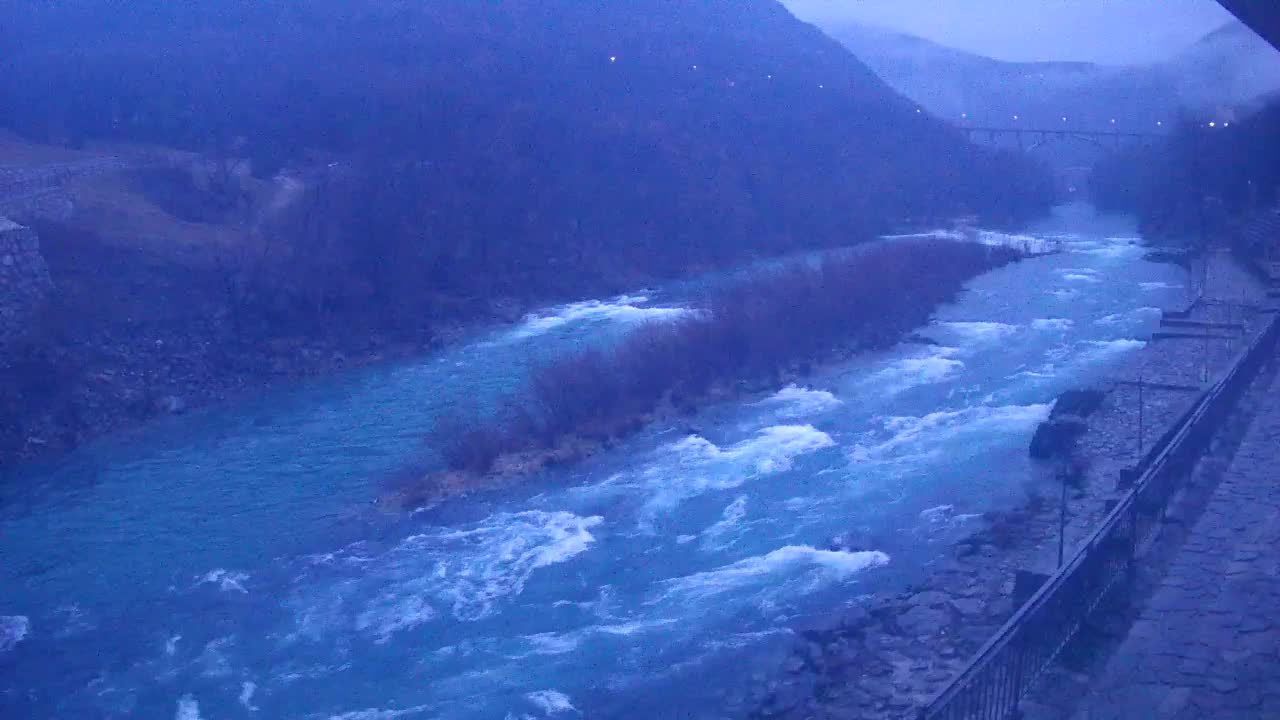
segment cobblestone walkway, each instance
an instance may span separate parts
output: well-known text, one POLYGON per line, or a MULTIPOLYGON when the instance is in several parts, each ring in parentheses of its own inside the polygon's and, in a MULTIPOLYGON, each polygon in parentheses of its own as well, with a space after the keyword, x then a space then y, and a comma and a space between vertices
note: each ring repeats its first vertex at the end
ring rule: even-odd
POLYGON ((1127 635, 1092 683, 1090 693, 1072 717, 1076 720, 1186 720, 1206 718, 1229 720, 1280 718, 1280 466, 1274 457, 1280 445, 1280 380, 1252 389, 1261 394, 1259 410, 1202 513, 1127 635))

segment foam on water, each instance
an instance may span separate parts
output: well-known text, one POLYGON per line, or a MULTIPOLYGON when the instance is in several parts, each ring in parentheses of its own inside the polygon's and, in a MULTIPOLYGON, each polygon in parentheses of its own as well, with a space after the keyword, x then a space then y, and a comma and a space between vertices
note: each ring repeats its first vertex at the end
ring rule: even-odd
POLYGON ((558 714, 568 712, 577 712, 569 696, 553 689, 528 693, 524 696, 528 701, 548 715, 558 714))
POLYGON ((1061 318, 1039 318, 1032 321, 1031 325, 1033 329, 1052 331, 1066 331, 1071 329, 1074 324, 1072 320, 1061 318))
POLYGON ((867 384, 874 384, 883 394, 892 395, 920 385, 940 383, 951 379, 965 368, 964 362, 952 358, 960 351, 953 347, 932 346, 925 355, 906 358, 896 361, 886 368, 871 375, 867 380, 867 384))
POLYGON ((257 687, 255 683, 250 681, 242 681, 241 691, 238 699, 240 704, 250 712, 256 712, 259 708, 252 703, 252 699, 256 691, 257 687))
POLYGON ((737 537, 729 537, 732 532, 735 536, 741 529, 741 522, 746 515, 747 497, 743 495, 738 497, 723 510, 721 519, 702 532, 702 548, 709 550, 723 550, 735 543, 737 537))
POLYGON ((946 504, 927 509, 919 513, 919 517, 928 530, 938 530, 952 527, 980 517, 980 513, 958 513, 954 505, 946 504))
POLYGON ((955 332, 965 338, 975 342, 984 343, 994 342, 1009 336, 1018 331, 1016 326, 1000 322, 986 321, 952 321, 941 323, 941 326, 955 332))
POLYGON ((15 615, 13 616, 0 616, 0 653, 9 651, 16 647, 28 634, 30 629, 30 621, 27 616, 15 615))
POLYGON ((1140 340, 1127 338, 1103 341, 1089 341, 1089 345, 1094 348, 1094 354, 1107 355, 1140 349, 1146 346, 1147 342, 1140 340))
POLYGON ((752 584, 764 582, 776 586, 774 575, 805 570, 812 573, 810 587, 843 580, 863 571, 889 564, 889 555, 879 551, 865 551, 849 552, 817 549, 806 545, 788 545, 760 556, 746 558, 716 569, 665 581, 663 594, 654 602, 677 599, 682 603, 703 601, 720 594, 752 584))
POLYGON ((970 236, 963 231, 952 229, 935 229, 923 232, 889 235, 880 236, 886 240, 899 240, 924 238, 960 241, 968 240, 970 236))
POLYGON ((865 438, 866 442, 856 444, 847 454, 853 463, 875 462, 897 462, 927 458, 936 454, 945 441, 965 433, 987 433, 997 429, 1005 431, 1028 429, 1047 418, 1051 406, 1047 404, 992 406, 983 405, 957 410, 939 411, 918 417, 900 416, 881 418, 882 431, 869 433, 865 438))
POLYGON ((657 513, 676 507, 685 500, 710 491, 734 488, 756 478, 790 469, 796 457, 834 446, 835 442, 828 434, 806 424, 771 426, 760 431, 756 437, 723 448, 697 435, 692 435, 659 449, 660 460, 641 472, 640 482, 649 489, 650 496, 641 513, 641 525, 647 527, 657 513))
POLYGON ((1045 253, 1054 249, 1054 244, 1051 239, 1022 234, 1014 234, 995 231, 982 230, 977 233, 976 238, 981 244, 998 247, 1006 247, 1021 250, 1032 253, 1045 253))
POLYGON ((805 388, 793 384, 784 388, 759 404, 771 406, 780 406, 776 413, 780 417, 796 418, 810 415, 825 411, 841 405, 842 401, 828 391, 805 388))
POLYGON ((199 577, 196 582, 197 586, 206 584, 217 585, 220 590, 228 592, 248 593, 243 583, 249 579, 248 573, 229 571, 221 568, 217 568, 199 577))
POLYGON ((395 720, 406 717, 426 714, 434 709, 426 704, 402 709, 369 709, 345 712, 337 715, 331 715, 328 720, 395 720))
POLYGON ((188 693, 178 700, 175 716, 175 720, 201 720, 199 705, 195 698, 188 693))
POLYGON ((527 315, 518 327, 509 333, 508 338, 512 340, 521 340, 539 336, 566 325, 580 321, 604 319, 632 323, 653 320, 669 319, 689 314, 691 309, 675 307, 639 307, 649 301, 649 297, 642 295, 623 295, 606 301, 592 300, 563 305, 544 312, 527 315))
POLYGON ((355 631, 383 644, 399 633, 439 620, 446 612, 457 621, 476 621, 501 611, 505 603, 522 593, 527 582, 539 569, 568 561, 586 551, 595 540, 590 530, 604 522, 599 516, 581 517, 569 512, 530 511, 496 514, 463 529, 438 528, 406 538, 370 563, 349 564, 340 561, 348 552, 363 557, 370 550, 358 543, 343 551, 324 569, 342 574, 314 596, 294 598, 296 631, 290 639, 320 639, 333 629, 355 631))

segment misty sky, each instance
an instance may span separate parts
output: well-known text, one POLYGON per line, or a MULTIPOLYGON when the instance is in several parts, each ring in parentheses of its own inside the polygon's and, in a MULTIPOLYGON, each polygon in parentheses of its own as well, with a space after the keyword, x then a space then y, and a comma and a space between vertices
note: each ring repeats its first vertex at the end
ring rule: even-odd
POLYGON ((818 24, 829 21, 848 20, 876 25, 918 35, 943 44, 1005 60, 1084 60, 1107 63, 1140 63, 1167 58, 1233 17, 1213 0, 781 0, 800 18, 818 24))

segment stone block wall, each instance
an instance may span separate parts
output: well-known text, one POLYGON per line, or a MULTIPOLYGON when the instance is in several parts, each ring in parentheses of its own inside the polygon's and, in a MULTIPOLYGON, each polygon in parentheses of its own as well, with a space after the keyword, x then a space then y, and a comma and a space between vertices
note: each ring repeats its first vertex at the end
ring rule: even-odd
POLYGON ((7 353, 19 342, 27 336, 53 290, 53 285, 40 249, 38 237, 34 231, 0 216, 0 365, 3 365, 7 353))

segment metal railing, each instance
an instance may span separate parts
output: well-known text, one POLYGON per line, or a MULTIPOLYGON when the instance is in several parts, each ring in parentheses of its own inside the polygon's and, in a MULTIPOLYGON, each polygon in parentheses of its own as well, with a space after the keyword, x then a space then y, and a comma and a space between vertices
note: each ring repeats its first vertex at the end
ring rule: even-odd
POLYGON ((1141 472, 1134 484, 1086 541, 978 652, 959 675, 929 703, 918 711, 918 720, 1001 720, 1013 716, 1021 699, 1079 631, 1093 612, 1114 590, 1128 585, 1136 559, 1157 538, 1169 499, 1187 479, 1197 457, 1207 449, 1215 431, 1274 348, 1280 332, 1280 319, 1273 318, 1258 337, 1236 357, 1228 372, 1207 390, 1141 462, 1141 472))

